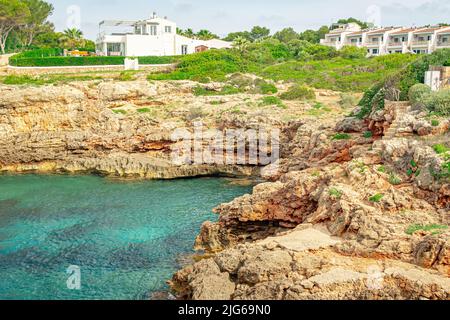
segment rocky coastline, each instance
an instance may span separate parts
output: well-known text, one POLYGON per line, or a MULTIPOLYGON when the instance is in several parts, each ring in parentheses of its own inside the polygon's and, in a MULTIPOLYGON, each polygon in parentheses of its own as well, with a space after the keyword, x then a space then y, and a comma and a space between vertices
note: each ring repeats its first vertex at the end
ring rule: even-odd
MULTIPOLYGON (((444 159, 432 149, 434 143, 449 141, 450 118, 433 127, 427 119, 427 114, 404 103, 387 101, 384 110, 374 110, 365 120, 347 115, 352 110, 342 110, 336 105, 340 94, 326 91, 317 92, 317 99, 334 111, 321 117, 311 116, 313 107, 306 103, 289 103, 286 109, 258 106, 260 95, 240 94, 228 96, 193 96, 192 91, 199 84, 188 81, 151 82, 139 80, 128 82, 104 81, 78 82, 57 86, 0 86, 0 172, 75 173, 94 173, 108 176, 153 179, 168 179, 203 176, 262 177, 266 182, 257 185, 252 193, 216 207, 219 222, 205 222, 195 242, 195 248, 205 253, 202 259, 175 274, 170 284, 175 296, 182 299, 450 299, 450 181, 441 172, 444 159), (173 164, 170 153, 183 142, 172 138, 173 129, 191 126, 200 119, 207 129, 235 128, 245 130, 261 126, 279 129, 281 150, 276 167, 257 165, 173 164), (337 139, 336 134, 346 134, 345 139, 337 139)), ((220 90, 221 84, 204 84, 210 90, 220 90)))

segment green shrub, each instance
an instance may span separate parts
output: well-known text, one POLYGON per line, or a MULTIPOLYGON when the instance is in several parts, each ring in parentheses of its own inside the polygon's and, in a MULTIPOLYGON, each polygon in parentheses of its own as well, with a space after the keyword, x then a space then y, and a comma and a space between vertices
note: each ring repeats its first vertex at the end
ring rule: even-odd
POLYGON ((116 114, 120 114, 125 115, 127 114, 127 111, 126 110, 116 109, 115 110, 111 110, 116 114))
POLYGON ((349 108, 355 107, 358 103, 358 99, 352 94, 350 93, 341 93, 340 95, 340 99, 339 103, 341 107, 346 109, 349 108))
POLYGON ((450 89, 443 89, 433 93, 429 95, 425 98, 424 103, 427 108, 430 112, 433 112, 438 115, 445 116, 449 116, 450 114, 450 89))
POLYGON ((17 54, 10 58, 10 63, 12 59, 13 60, 25 58, 38 58, 53 57, 62 56, 63 54, 63 49, 59 48, 42 48, 44 49, 39 49, 21 52, 22 53, 17 54))
POLYGON ((363 137, 367 139, 369 139, 373 137, 373 133, 371 131, 367 131, 363 133, 363 137))
POLYGON ((337 199, 340 199, 341 198, 343 193, 339 190, 335 188, 331 188, 330 190, 329 188, 329 195, 337 199))
POLYGON ((33 77, 26 75, 8 75, 3 79, 3 83, 7 85, 23 85, 27 84, 32 85, 44 85, 46 82, 44 80, 40 79, 37 77, 33 77))
POLYGON ((260 104, 261 106, 265 106, 274 105, 280 108, 286 108, 286 107, 280 98, 279 98, 275 96, 266 96, 268 97, 263 97, 260 104))
POLYGON ((355 116, 361 119, 362 119, 369 115, 372 111, 374 105, 379 97, 379 93, 383 88, 384 83, 378 83, 373 86, 364 93, 363 97, 360 101, 358 105, 360 107, 360 111, 355 116))
POLYGON ((374 195, 369 198, 369 201, 375 203, 379 203, 382 199, 384 196, 385 195, 379 193, 374 195))
POLYGON ((337 133, 339 134, 335 134, 332 138, 332 140, 347 140, 351 139, 351 135, 350 135, 346 133, 337 133))
POLYGON ((118 78, 119 81, 131 81, 135 80, 134 73, 135 72, 129 71, 124 71, 122 72, 121 72, 118 78))
POLYGON ((206 88, 199 86, 198 86, 193 89, 193 94, 196 96, 213 96, 228 95, 237 94, 241 92, 239 89, 230 85, 225 85, 220 91, 210 90, 206 88))
POLYGON ((256 89, 257 93, 266 94, 275 94, 279 91, 278 90, 275 85, 271 84, 266 81, 261 79, 257 79, 255 82, 256 89))
POLYGON ((440 125, 440 122, 438 120, 434 119, 431 120, 431 125, 434 127, 436 127, 440 125))
POLYGON ((151 109, 147 108, 141 108, 136 110, 138 111, 136 112, 141 113, 147 113, 151 112, 151 109))
MULTIPOLYGON (((14 56, 10 61, 11 66, 26 67, 46 67, 69 66, 82 66, 105 65, 123 65, 125 57, 99 56, 77 57, 50 56, 44 57, 24 57, 22 58, 14 56)), ((140 64, 166 64, 175 62, 175 57, 163 56, 153 57, 138 57, 140 64)))
POLYGON ((449 152, 450 152, 450 148, 449 148, 443 144, 437 144, 433 146, 434 151, 438 154, 443 154, 449 152))
POLYGON ((418 107, 423 107, 425 106, 424 102, 425 100, 431 93, 432 92, 430 87, 424 84, 414 84, 409 90, 409 101, 411 102, 413 106, 418 107))
POLYGON ((280 98, 284 100, 313 100, 316 98, 314 90, 306 86, 302 85, 293 85, 288 91, 280 95, 280 98))
POLYGON ((386 171, 386 167, 384 165, 380 165, 377 170, 378 172, 385 173, 386 171))
POLYGON ((239 72, 245 72, 247 69, 247 65, 238 52, 222 49, 224 50, 210 50, 205 52, 182 56, 177 59, 180 61, 175 71, 167 73, 152 74, 148 76, 148 80, 192 80, 202 78, 209 78, 213 81, 226 81, 226 75, 239 72))
POLYGON ((399 177, 392 173, 391 173, 389 178, 389 182, 393 185, 399 185, 403 182, 402 181, 399 177))
POLYGON ((339 55, 344 58, 347 59, 361 59, 366 57, 367 55, 367 49, 365 48, 359 48, 355 46, 345 46, 339 51, 339 55))
POLYGON ((448 228, 448 226, 446 225, 431 224, 427 225, 416 224, 409 226, 405 232, 406 234, 411 235, 418 231, 426 231, 424 232, 434 231, 438 232, 444 230, 448 228))

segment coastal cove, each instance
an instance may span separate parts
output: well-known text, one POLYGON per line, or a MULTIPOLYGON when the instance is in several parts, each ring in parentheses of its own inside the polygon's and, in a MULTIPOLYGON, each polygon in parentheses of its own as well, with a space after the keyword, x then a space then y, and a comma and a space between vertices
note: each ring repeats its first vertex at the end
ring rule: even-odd
POLYGON ((251 185, 240 185, 223 178, 207 178, 160 181, 106 179, 96 176, 48 175, 0 175, 0 299, 151 299, 154 294, 168 291, 166 281, 183 265, 183 261, 191 254, 195 238, 203 221, 217 221, 217 217, 211 212, 214 207, 251 191, 251 185), (79 266, 81 276, 81 290, 69 290, 66 283, 70 275, 65 272, 69 266, 79 266))

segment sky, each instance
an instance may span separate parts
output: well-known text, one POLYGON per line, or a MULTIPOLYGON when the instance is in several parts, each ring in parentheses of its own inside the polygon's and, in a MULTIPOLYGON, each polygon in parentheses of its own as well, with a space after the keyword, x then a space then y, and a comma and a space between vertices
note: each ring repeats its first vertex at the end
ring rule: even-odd
POLYGON ((274 32, 287 27, 292 27, 299 32, 309 29, 317 29, 323 25, 329 25, 339 19, 353 17, 383 26, 418 26, 446 22, 450 23, 450 0, 297 0, 164 0, 46 0, 54 5, 55 9, 54 13, 49 20, 54 23, 57 31, 61 31, 69 27, 77 27, 82 30, 87 38, 94 40, 99 31, 98 23, 103 20, 140 20, 149 18, 154 11, 160 16, 166 16, 171 20, 177 23, 180 28, 191 28, 195 31, 202 29, 207 29, 220 36, 224 36, 231 32, 249 30, 256 25, 268 27, 274 32))

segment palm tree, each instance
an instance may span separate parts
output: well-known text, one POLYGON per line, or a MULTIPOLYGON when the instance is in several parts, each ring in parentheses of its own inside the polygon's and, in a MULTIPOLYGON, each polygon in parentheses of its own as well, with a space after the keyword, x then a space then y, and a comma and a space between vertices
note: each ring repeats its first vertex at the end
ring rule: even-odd
POLYGON ((233 43, 233 47, 239 51, 242 52, 246 51, 249 45, 250 45, 250 41, 245 38, 241 37, 237 37, 234 41, 233 43))
POLYGON ((60 42, 63 48, 73 50, 77 48, 84 47, 86 43, 85 39, 83 39, 83 33, 81 30, 74 28, 70 28, 72 29, 68 29, 64 30, 62 37, 60 38, 60 42))
POLYGON ((198 32, 196 36, 201 40, 208 40, 218 38, 218 37, 219 36, 215 35, 208 30, 203 29, 198 32))
POLYGON ((83 32, 80 30, 75 28, 72 28, 64 30, 64 34, 67 38, 72 39, 82 39, 83 35, 83 32))

